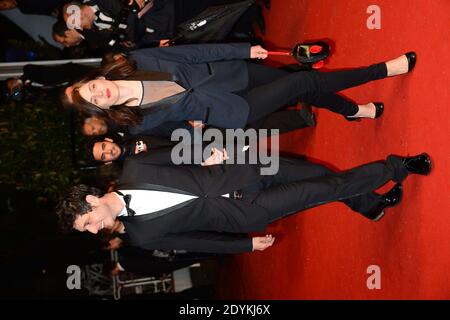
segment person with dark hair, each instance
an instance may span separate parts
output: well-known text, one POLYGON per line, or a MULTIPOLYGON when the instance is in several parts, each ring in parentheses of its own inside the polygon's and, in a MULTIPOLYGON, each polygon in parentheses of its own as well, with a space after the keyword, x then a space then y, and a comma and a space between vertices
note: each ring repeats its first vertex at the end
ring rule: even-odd
MULTIPOLYGON (((88 136, 94 136, 117 133, 122 136, 135 135, 149 135, 170 138, 173 131, 177 129, 186 129, 192 133, 193 127, 188 121, 170 122, 166 122, 161 126, 154 128, 147 128, 141 125, 135 126, 120 126, 115 124, 108 120, 98 116, 94 116, 85 118, 81 130, 83 135, 88 136)), ((291 109, 279 111, 273 113, 251 124, 247 127, 258 130, 275 128, 279 129, 279 134, 285 133, 308 127, 314 127, 316 124, 315 116, 310 107, 304 104, 302 110, 291 109)))
MULTIPOLYGON (((158 148, 171 147, 176 144, 168 139, 154 136, 134 136, 124 139, 118 140, 106 135, 107 136, 99 136, 89 139, 86 144, 86 156, 89 162, 96 163, 94 162, 108 164, 115 161, 121 162, 128 158, 143 152, 156 151, 158 148)), ((170 158, 170 148, 168 148, 168 153, 170 158)))
POLYGON ((80 45, 85 38, 78 31, 74 29, 68 29, 64 21, 59 20, 54 23, 52 30, 52 36, 55 41, 59 43, 68 48, 80 45))
POLYGON ((19 77, 9 78, 5 80, 6 88, 5 94, 8 99, 17 101, 28 100, 44 96, 51 96, 58 97, 62 88, 85 76, 95 68, 70 62, 64 64, 46 65, 28 64, 23 67, 23 74, 19 77))
POLYGON ((111 35, 108 33, 99 33, 89 30, 80 31, 82 30, 71 29, 67 28, 66 23, 62 20, 58 20, 53 26, 53 31, 52 36, 55 41, 67 48, 75 47, 85 43, 88 49, 96 55, 112 51, 119 52, 123 50, 128 50, 128 48, 122 46, 120 42, 111 43, 111 35))
POLYGON ((116 264, 115 273, 126 271, 141 275, 150 276, 160 276, 164 273, 169 273, 180 269, 185 268, 197 263, 203 262, 206 260, 218 259, 224 256, 211 253, 197 253, 169 251, 149 250, 142 249, 138 247, 126 246, 126 245, 118 249, 118 261, 116 264))
POLYGON ((81 128, 81 130, 83 135, 88 136, 99 136, 104 135, 108 133, 110 128, 109 127, 105 119, 97 117, 88 117, 83 120, 82 130, 81 128))
MULTIPOLYGON (((195 152, 196 150, 195 144, 187 144, 183 141, 178 143, 165 138, 153 136, 133 136, 129 138, 121 139, 104 136, 100 136, 89 139, 86 145, 86 157, 88 162, 97 164, 99 163, 110 164, 117 161, 120 165, 126 159, 133 157, 147 164, 160 165, 178 165, 172 159, 172 150, 175 145, 179 145, 176 151, 176 157, 182 161, 182 164, 195 164, 203 166, 207 166, 222 163, 229 159, 226 149, 219 149, 211 146, 211 151, 208 156, 204 155, 204 146, 200 148, 201 154, 198 158, 198 163, 195 152), (184 158, 185 149, 190 151, 188 159, 184 158)), ((235 145, 236 152, 232 152, 235 157, 236 161, 240 155, 248 162, 249 156, 248 148, 245 144, 240 148, 235 145)))
MULTIPOLYGON (((125 271, 140 275, 151 276, 160 276, 164 273, 169 273, 207 260, 223 258, 223 255, 215 254, 187 252, 180 250, 147 250, 127 245, 127 239, 126 234, 117 234, 116 231, 109 232, 110 230, 104 228, 104 232, 99 233, 104 250, 116 250, 118 255, 117 261, 109 269, 107 273, 113 276, 117 275, 121 272, 125 271)), ((117 219, 115 227, 118 231, 123 226, 117 219)))
POLYGON ((141 1, 132 0, 137 6, 136 12, 133 12, 128 2, 119 0, 90 0, 83 3, 73 1, 68 3, 64 6, 62 16, 67 25, 71 29, 75 29, 86 38, 90 38, 107 43, 111 47, 122 46, 123 49, 135 47, 159 46, 162 41, 166 42, 171 35, 173 27, 173 6, 170 1, 163 0, 141 1))
POLYGON ((361 117, 376 118, 381 116, 384 107, 382 103, 370 103, 363 105, 358 105, 334 93, 372 81, 410 72, 415 66, 416 54, 411 52, 384 63, 375 64, 365 68, 334 72, 299 72, 289 73, 273 68, 244 61, 244 59, 266 59, 267 51, 261 47, 247 44, 203 44, 137 50, 130 53, 129 62, 119 61, 99 70, 98 74, 77 83, 67 88, 63 97, 64 103, 90 115, 98 115, 105 116, 119 124, 154 128, 168 121, 200 120, 207 125, 224 128, 245 128, 247 124, 254 122, 288 105, 297 104, 299 100, 341 114, 351 121, 361 117))
MULTIPOLYGON (((160 47, 169 45, 169 39, 176 38, 177 27, 181 22, 188 21, 210 6, 229 3, 236 1, 218 0, 199 1, 169 0, 138 0, 130 7, 128 1, 114 0, 91 0, 81 3, 72 1, 63 8, 63 18, 70 28, 75 27, 82 34, 89 31, 91 37, 109 38, 108 44, 113 46, 119 43, 125 48, 136 48, 160 46, 160 47), (74 11, 73 7, 78 7, 78 11, 74 11)), ((265 23, 259 6, 254 4, 249 6, 232 31, 233 36, 249 42, 254 36, 252 28, 253 21, 257 23, 263 33, 265 32, 265 23)), ((205 42, 194 38, 190 40, 179 39, 178 41, 197 42, 205 42)), ((216 41, 227 40, 220 38, 216 41)))
POLYGON ((248 252, 266 249, 274 243, 274 238, 269 235, 265 237, 241 238, 232 234, 264 231, 270 222, 284 218, 296 212, 335 201, 341 201, 353 210, 374 221, 381 220, 386 209, 399 203, 402 196, 401 182, 410 174, 428 175, 431 170, 431 159, 426 153, 411 157, 389 156, 385 160, 364 165, 337 174, 324 166, 293 158, 280 158, 280 169, 276 175, 260 176, 260 165, 216 165, 204 167, 150 165, 139 159, 129 159, 125 163, 120 182, 115 191, 104 194, 100 191, 84 185, 73 186, 55 209, 61 226, 67 230, 73 229, 95 233, 104 228, 111 228, 118 218, 125 227, 119 232, 126 232, 130 245, 149 250, 185 250, 193 252, 232 253, 248 252), (391 180, 398 182, 387 194, 380 195, 373 192, 391 180))

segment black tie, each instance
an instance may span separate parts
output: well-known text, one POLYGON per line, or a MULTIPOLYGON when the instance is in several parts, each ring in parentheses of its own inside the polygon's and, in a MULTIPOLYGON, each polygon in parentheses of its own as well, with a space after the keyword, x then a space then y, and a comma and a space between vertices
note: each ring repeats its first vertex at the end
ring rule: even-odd
POLYGON ((115 192, 123 197, 125 204, 126 209, 128 214, 128 216, 133 216, 137 213, 132 209, 131 209, 129 205, 131 200, 131 195, 129 194, 124 195, 124 194, 119 191, 115 191, 115 192))

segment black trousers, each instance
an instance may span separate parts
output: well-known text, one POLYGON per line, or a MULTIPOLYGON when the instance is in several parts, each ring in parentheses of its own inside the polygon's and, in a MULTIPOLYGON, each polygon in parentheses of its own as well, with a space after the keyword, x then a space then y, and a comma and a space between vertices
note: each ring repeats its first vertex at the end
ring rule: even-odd
POLYGON ((253 185, 242 190, 243 200, 251 202, 267 209, 270 213, 270 220, 273 221, 302 210, 334 201, 341 201, 353 210, 365 216, 377 205, 380 196, 373 191, 382 186, 390 180, 401 182, 406 178, 407 172, 400 157, 394 156, 389 156, 386 161, 381 161, 368 164, 343 172, 337 173, 322 165, 314 164, 304 160, 292 158, 280 158, 280 165, 279 172, 275 175, 265 177, 259 185, 253 185))
POLYGON ((245 98, 250 107, 250 111, 248 119, 248 123, 254 122, 271 113, 287 105, 295 104, 300 100, 311 104, 315 106, 325 108, 333 112, 348 116, 355 115, 358 111, 358 106, 352 102, 334 93, 339 91, 361 85, 370 81, 381 79, 387 77, 387 69, 385 63, 374 64, 368 67, 342 71, 330 72, 301 71, 292 73, 252 63, 248 63, 248 67, 249 83, 247 89, 237 94, 245 98))
POLYGON ((274 112, 252 123, 248 124, 247 128, 260 129, 272 129, 274 128, 279 129, 280 134, 303 128, 308 127, 308 125, 305 120, 300 114, 298 110, 293 109, 291 110, 283 110, 274 112))

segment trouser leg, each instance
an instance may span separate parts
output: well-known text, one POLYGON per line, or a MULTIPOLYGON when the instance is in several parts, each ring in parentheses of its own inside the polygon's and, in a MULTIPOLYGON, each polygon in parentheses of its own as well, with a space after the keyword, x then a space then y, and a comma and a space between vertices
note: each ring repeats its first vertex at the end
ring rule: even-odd
POLYGON ((313 92, 317 92, 319 94, 323 92, 335 92, 360 85, 375 80, 381 79, 387 76, 387 71, 385 63, 380 63, 364 68, 343 71, 331 72, 299 72, 288 74, 273 81, 250 89, 243 95, 250 107, 250 111, 248 119, 249 124, 275 111, 293 101, 298 100, 302 95, 313 92))
POLYGON ((407 172, 403 165, 401 158, 394 156, 389 156, 386 161, 382 161, 364 165, 341 173, 329 173, 325 175, 312 177, 296 181, 284 183, 271 182, 268 187, 264 187, 252 202, 267 209, 270 213, 270 219, 275 220, 296 212, 315 206, 334 201, 340 201, 364 195, 372 192, 386 183, 390 180, 400 182, 406 178, 407 172))

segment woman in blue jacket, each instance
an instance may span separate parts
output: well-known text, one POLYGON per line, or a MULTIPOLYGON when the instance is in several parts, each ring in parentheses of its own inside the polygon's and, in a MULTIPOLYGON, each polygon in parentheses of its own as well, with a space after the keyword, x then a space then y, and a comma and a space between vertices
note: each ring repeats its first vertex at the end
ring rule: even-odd
POLYGON ((64 99, 66 103, 92 116, 106 116, 118 124, 153 128, 170 121, 199 120, 208 125, 225 128, 241 128, 285 106, 295 104, 300 100, 340 114, 351 120, 362 117, 371 118, 378 118, 383 112, 383 103, 371 103, 364 105, 357 105, 334 93, 372 81, 409 72, 415 66, 416 54, 411 52, 389 61, 372 65, 368 67, 336 72, 308 72, 302 71, 290 73, 262 65, 247 62, 246 59, 266 59, 267 51, 260 46, 251 46, 247 44, 203 44, 143 49, 132 51, 127 60, 121 59, 104 67, 91 77, 81 81, 66 89, 64 99))

